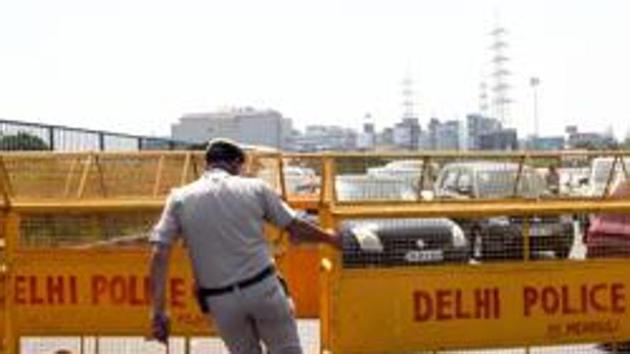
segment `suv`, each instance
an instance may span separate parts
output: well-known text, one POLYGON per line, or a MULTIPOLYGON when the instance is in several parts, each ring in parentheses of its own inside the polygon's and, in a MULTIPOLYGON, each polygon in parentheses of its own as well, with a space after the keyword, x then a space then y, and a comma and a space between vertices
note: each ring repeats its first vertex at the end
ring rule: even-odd
MULTIPOLYGON (((435 184, 435 197, 443 199, 502 199, 516 197, 531 199, 540 198, 548 193, 544 179, 531 167, 523 166, 519 176, 519 163, 478 161, 476 162, 450 163, 444 166, 440 172, 435 184)), ((523 258, 522 217, 505 216, 471 220, 456 220, 465 231, 471 245, 471 256, 484 259, 523 258)), ((551 250, 559 258, 565 258, 569 255, 574 237, 573 218, 568 215, 535 217, 530 218, 530 249, 534 252, 551 250)))

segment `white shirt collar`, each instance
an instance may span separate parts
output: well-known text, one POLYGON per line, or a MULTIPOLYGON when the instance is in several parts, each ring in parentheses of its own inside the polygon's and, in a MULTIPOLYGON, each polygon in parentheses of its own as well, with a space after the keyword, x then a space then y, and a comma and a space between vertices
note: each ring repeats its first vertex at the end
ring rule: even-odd
POLYGON ((204 173, 204 177, 227 177, 231 175, 226 171, 220 168, 213 168, 206 170, 204 173))

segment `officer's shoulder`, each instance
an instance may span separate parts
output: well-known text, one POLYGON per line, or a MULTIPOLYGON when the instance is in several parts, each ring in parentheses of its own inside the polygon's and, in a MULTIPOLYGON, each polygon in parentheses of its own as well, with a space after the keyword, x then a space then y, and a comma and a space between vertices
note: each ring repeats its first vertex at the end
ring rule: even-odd
POLYGON ((189 195, 196 190, 196 186, 197 182, 196 180, 195 182, 187 184, 183 186, 175 187, 171 188, 170 193, 170 198, 174 200, 175 201, 180 201, 184 199, 189 195))
POLYGON ((235 176, 235 177, 239 182, 248 187, 259 190, 259 189, 263 189, 268 186, 267 185, 263 180, 257 177, 243 176, 235 176))

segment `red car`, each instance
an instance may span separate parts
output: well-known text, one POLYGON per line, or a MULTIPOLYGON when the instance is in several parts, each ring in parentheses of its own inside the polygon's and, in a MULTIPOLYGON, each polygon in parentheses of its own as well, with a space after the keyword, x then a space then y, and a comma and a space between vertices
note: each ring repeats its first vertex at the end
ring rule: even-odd
MULTIPOLYGON (((609 258, 630 257, 630 214, 604 214, 593 217, 586 235, 587 258, 609 258)), ((625 199, 630 198, 630 181, 622 181, 614 188, 610 198, 618 198, 625 199)))

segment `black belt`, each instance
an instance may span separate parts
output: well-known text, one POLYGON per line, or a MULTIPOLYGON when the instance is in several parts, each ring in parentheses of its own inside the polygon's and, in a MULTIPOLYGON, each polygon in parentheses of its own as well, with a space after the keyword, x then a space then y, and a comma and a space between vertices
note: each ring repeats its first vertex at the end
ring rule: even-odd
MULTIPOLYGON (((201 310, 204 313, 209 313, 209 308, 205 298, 211 296, 216 296, 230 292, 238 289, 242 289, 255 284, 276 273, 275 267, 271 265, 251 277, 228 286, 217 288, 197 288, 197 300, 201 310)), ((278 278, 286 295, 288 296, 288 290, 285 281, 278 274, 278 278)))
POLYGON ((235 283, 234 284, 218 288, 198 288, 198 296, 203 297, 220 295, 229 292, 233 291, 237 289, 242 289, 250 286, 261 281, 275 273, 275 266, 269 266, 260 272, 251 277, 235 283))

